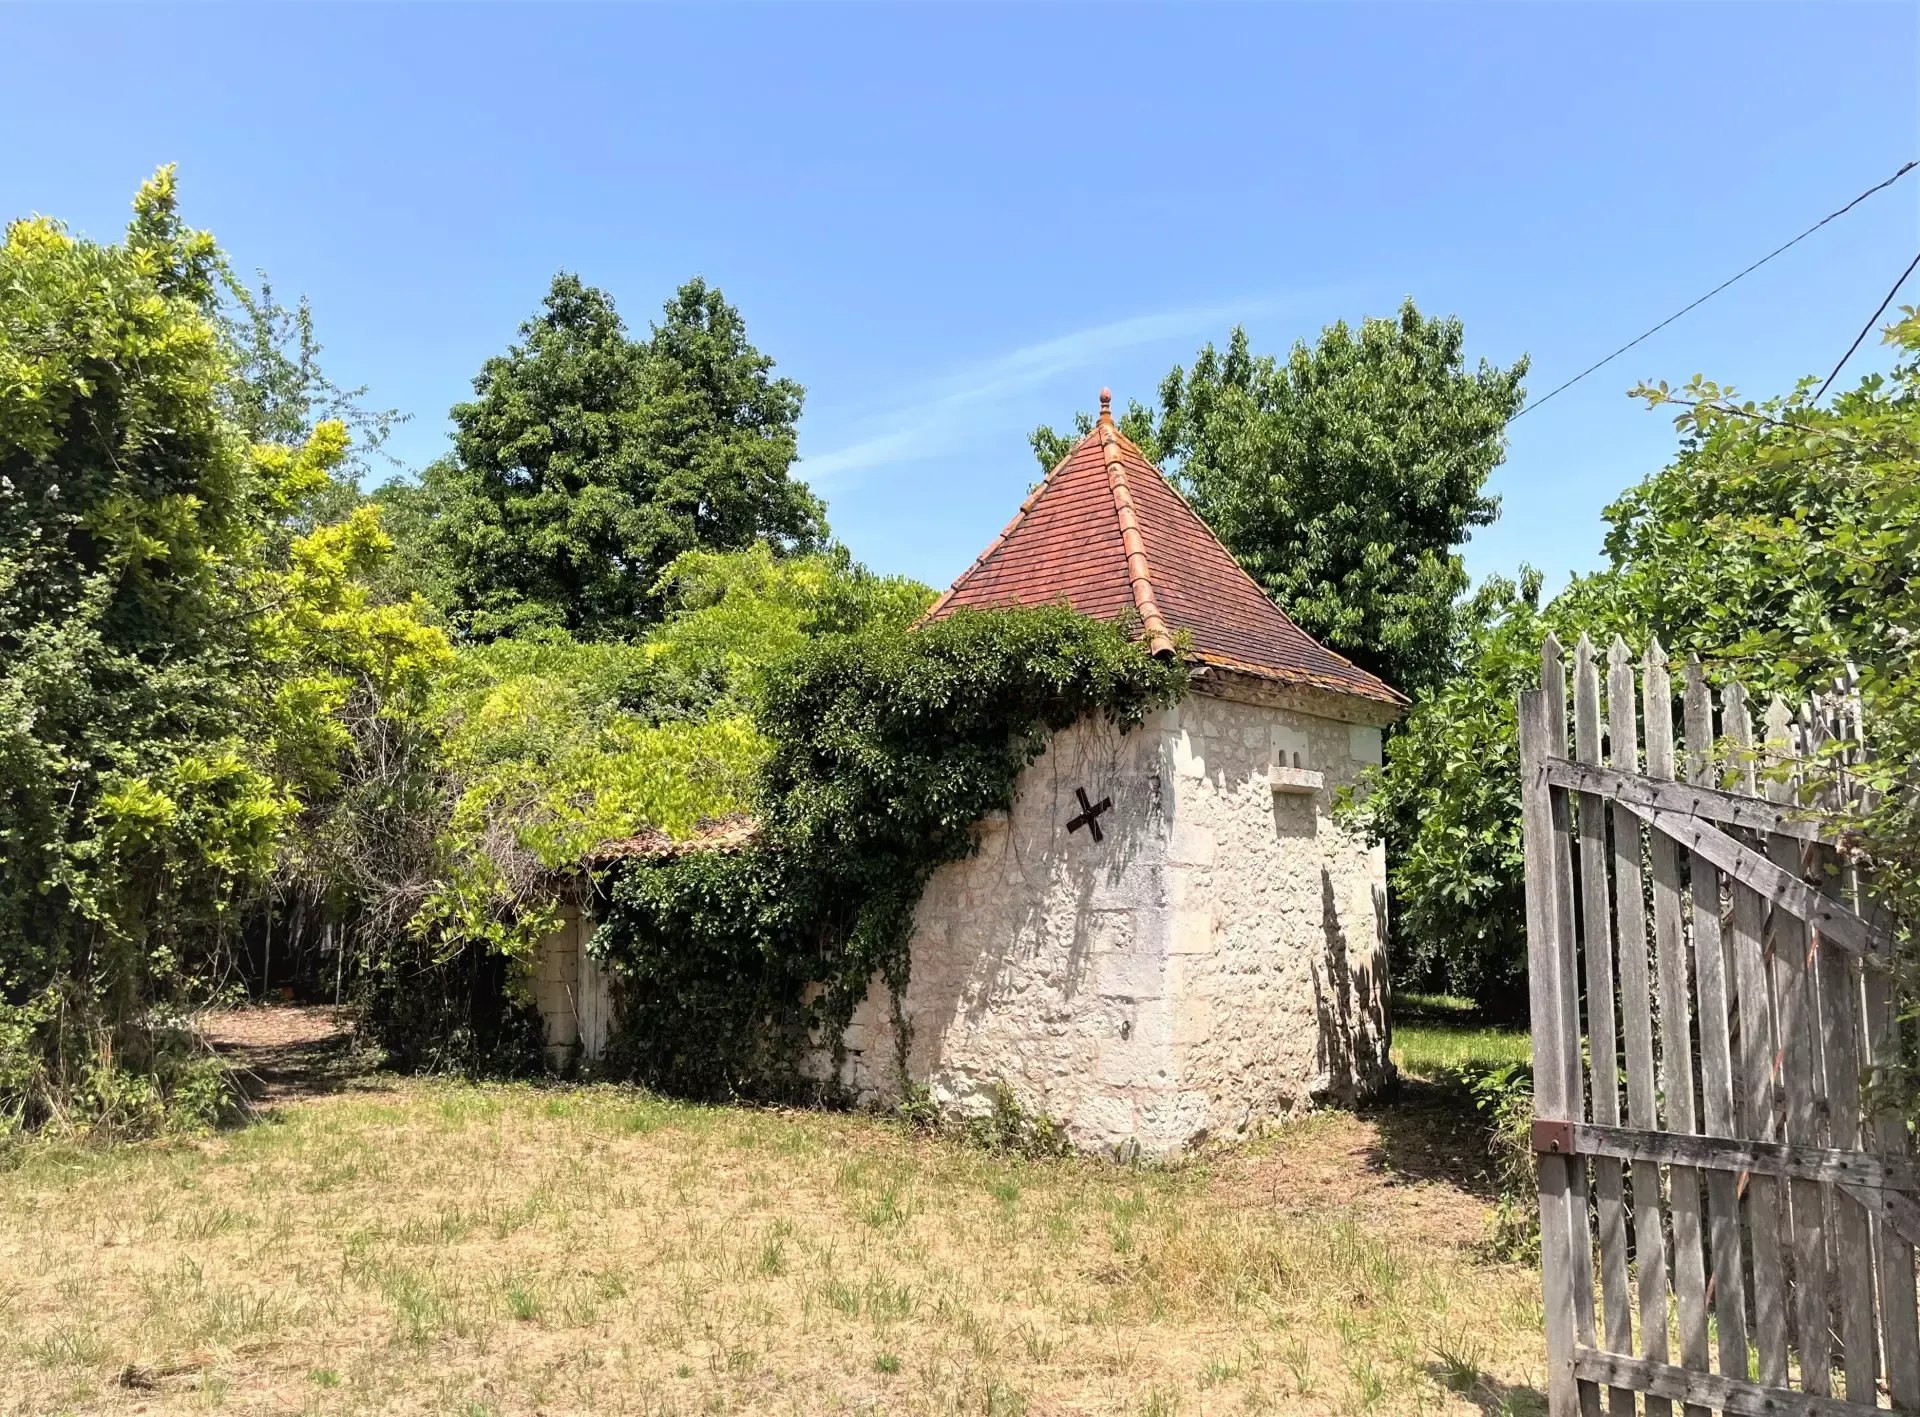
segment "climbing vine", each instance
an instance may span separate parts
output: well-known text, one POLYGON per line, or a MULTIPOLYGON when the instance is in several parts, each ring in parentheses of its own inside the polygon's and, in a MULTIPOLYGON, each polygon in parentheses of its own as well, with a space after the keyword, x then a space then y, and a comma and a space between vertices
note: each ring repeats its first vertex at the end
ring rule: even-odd
POLYGON ((749 850, 626 863, 610 869, 600 884, 610 903, 592 946, 619 980, 622 1025, 614 1060, 653 1085, 699 1094, 764 1094, 792 1086, 792 1060, 810 1028, 822 1025, 835 1038, 876 974, 899 996, 906 984, 914 908, 933 870, 976 850, 975 824, 989 812, 1011 808, 1016 781, 1056 732, 1095 712, 1124 731, 1184 693, 1185 670, 1152 658, 1123 628, 1057 607, 964 611, 912 631, 888 625, 814 642, 769 678, 758 716, 771 750, 758 789, 759 836, 749 850), (802 996, 815 982, 825 987, 809 1003, 802 996))

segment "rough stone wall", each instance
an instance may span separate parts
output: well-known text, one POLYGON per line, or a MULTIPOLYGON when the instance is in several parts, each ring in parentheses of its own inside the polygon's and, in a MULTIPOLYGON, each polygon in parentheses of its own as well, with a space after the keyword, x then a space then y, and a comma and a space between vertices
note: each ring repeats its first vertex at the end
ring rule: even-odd
MULTIPOLYGON (((1022 775, 1012 812, 981 824, 979 854, 938 870, 919 903, 904 1016, 910 1021, 909 1076, 928 1085, 941 1107, 974 1116, 990 1109, 998 1084, 1009 1085, 1024 1107, 1058 1117, 1081 1145, 1101 1146, 1178 1133, 1181 1102, 1166 1046, 1172 1009, 1165 987, 1173 921, 1164 880, 1172 804, 1167 791, 1164 725, 1157 720, 1125 736, 1094 718, 1057 734, 1046 754, 1022 775), (1065 826, 1081 809, 1075 789, 1113 806, 1098 817, 1104 839, 1065 826)), ((877 985, 848 1028, 845 1081, 866 1100, 897 1098, 900 1083, 891 1002, 877 985)))
MULTIPOLYGON (((908 991, 898 1010, 909 1026, 906 1071, 945 1111, 985 1114, 1004 1083, 1026 1110, 1056 1117, 1079 1147, 1166 1154, 1210 1135, 1241 1135, 1320 1100, 1351 1101, 1386 1077, 1385 856, 1333 823, 1333 793, 1380 757, 1379 715, 1355 699, 1275 690, 1241 682, 1194 694, 1125 736, 1096 718, 1064 730, 1020 780, 1012 812, 980 823, 979 854, 937 871, 918 906, 908 991), (1113 805, 1098 816, 1103 840, 1067 826, 1082 811, 1077 790, 1113 805)), ((537 952, 534 985, 554 1068, 599 1057, 609 1029, 608 988, 584 944, 593 923, 573 904, 537 952)), ((839 1082, 864 1103, 898 1101, 902 1087, 894 1001, 877 982, 846 1028, 839 1082)), ((808 1076, 825 1082, 834 1071, 832 1050, 820 1046, 802 1062, 808 1076)))
MULTIPOLYGON (((1332 792, 1379 756, 1379 728, 1326 715, 1360 710, 1350 700, 1295 695, 1263 703, 1198 692, 1125 737, 1097 720, 1073 726, 1022 777, 1012 813, 982 824, 980 854, 938 871, 918 906, 909 988, 899 1010, 910 1026, 907 1071, 945 1110, 980 1115, 1004 1082, 1024 1107, 1056 1117, 1079 1146, 1168 1153, 1210 1134, 1239 1134, 1321 1098, 1349 1100, 1385 1076, 1384 857, 1331 822, 1332 792), (1065 826, 1080 810, 1077 789, 1114 806, 1100 817, 1104 841, 1065 826), (1269 773, 1278 762, 1323 777, 1313 792, 1273 792, 1269 773)), ((901 1092, 893 1002, 877 984, 847 1030, 841 1081, 865 1101, 893 1100, 901 1092)), ((831 1071, 822 1052, 812 1070, 831 1071)))
POLYGON ((1334 793, 1380 756, 1380 729, 1282 708, 1196 693, 1184 701, 1172 751, 1176 811, 1167 872, 1177 914, 1170 991, 1177 1001, 1173 1064, 1187 1089, 1205 1092, 1207 1130, 1233 1135, 1321 1099, 1349 1103, 1383 1080, 1386 1068, 1385 853, 1336 825, 1331 816, 1334 793), (1274 762, 1321 775, 1315 790, 1275 790, 1269 774, 1274 762))

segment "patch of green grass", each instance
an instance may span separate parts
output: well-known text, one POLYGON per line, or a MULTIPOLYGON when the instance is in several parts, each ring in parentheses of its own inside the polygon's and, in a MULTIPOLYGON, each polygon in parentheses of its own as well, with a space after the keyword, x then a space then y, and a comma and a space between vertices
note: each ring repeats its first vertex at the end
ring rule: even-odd
POLYGON ((1377 1369, 1370 1355, 1360 1352, 1352 1356, 1347 1363, 1348 1375, 1352 1384, 1352 1404, 1359 1412, 1370 1412, 1377 1408, 1386 1395, 1386 1384, 1383 1376, 1377 1369))
POLYGON ((910 1286, 890 1284, 874 1276, 868 1282, 865 1301, 869 1317, 879 1322, 904 1320, 913 1312, 915 1299, 910 1286))
POLYGON ((1405 993, 1395 996, 1392 1059, 1403 1074, 1426 1080, 1439 1080, 1462 1070, 1485 1071, 1531 1060, 1531 1037, 1524 1026, 1490 1022, 1479 1015, 1470 1001, 1449 996, 1405 993))
POLYGON ((527 1322, 539 1319, 543 1313, 544 1305, 540 1295, 532 1284, 523 1280, 516 1280, 509 1283, 506 1290, 506 1299, 509 1312, 515 1320, 527 1322))
POLYGON ((1029 1323, 1022 1323, 1017 1330, 1021 1337, 1029 1359, 1034 1363, 1043 1365, 1052 1361, 1058 1345, 1057 1339, 1042 1333, 1029 1323))
POLYGON ((402 1338, 416 1344, 425 1343, 449 1331, 458 1331, 464 1324, 453 1299, 433 1278, 419 1270, 401 1267, 380 1276, 379 1287, 398 1322, 402 1338))
POLYGON ((1203 1389, 1237 1379, 1242 1375, 1243 1369, 1241 1362, 1230 1360, 1215 1360, 1208 1363, 1201 1373, 1200 1385, 1203 1389))
POLYGON ((1461 996, 1396 989, 1393 998, 1396 1017, 1434 1016, 1439 1017, 1455 1017, 1470 1016, 1477 1013, 1477 1006, 1472 999, 1461 996))
POLYGON ((886 1187, 872 1204, 864 1209, 862 1217, 868 1225, 878 1228, 896 1227, 909 1219, 913 1212, 913 1200, 911 1191, 897 1185, 886 1187))
POLYGON ((50 1367, 92 1366, 103 1362, 108 1355, 108 1348, 98 1330, 90 1324, 75 1322, 56 1325, 31 1346, 40 1364, 50 1367))
POLYGON ((222 1207, 199 1211, 183 1218, 176 1224, 175 1231, 176 1237, 182 1240, 193 1241, 210 1239, 223 1234, 241 1223, 241 1218, 232 1208, 222 1207))
POLYGON ((839 1277, 830 1277, 820 1286, 820 1293, 830 1307, 849 1317, 855 1317, 860 1313, 861 1297, 857 1288, 839 1277))
POLYGON ((1481 1381, 1480 1346, 1469 1339, 1445 1336, 1436 1344, 1435 1357, 1442 1384, 1453 1392, 1464 1394, 1471 1392, 1481 1381))
POLYGON ((1157 1386, 1149 1389, 1147 1396, 1140 1409, 1142 1417, 1173 1417, 1179 1410, 1177 1394, 1164 1391, 1157 1386))
POLYGON ((1282 1349, 1280 1356, 1291 1374, 1296 1394, 1302 1396, 1311 1395, 1314 1390, 1314 1368, 1309 1349, 1304 1342, 1295 1339, 1282 1349))

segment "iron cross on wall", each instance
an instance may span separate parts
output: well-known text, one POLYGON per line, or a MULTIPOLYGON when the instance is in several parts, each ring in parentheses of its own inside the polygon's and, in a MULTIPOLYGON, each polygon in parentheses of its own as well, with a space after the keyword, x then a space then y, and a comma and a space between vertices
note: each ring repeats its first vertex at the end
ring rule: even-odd
POLYGON ((1099 816, 1112 808, 1111 797, 1104 797, 1096 804, 1090 803, 1084 788, 1076 788, 1076 794, 1081 810, 1080 814, 1070 819, 1066 827, 1070 833, 1084 826, 1089 830, 1092 840, 1096 843, 1103 841, 1103 832, 1098 820, 1099 816))

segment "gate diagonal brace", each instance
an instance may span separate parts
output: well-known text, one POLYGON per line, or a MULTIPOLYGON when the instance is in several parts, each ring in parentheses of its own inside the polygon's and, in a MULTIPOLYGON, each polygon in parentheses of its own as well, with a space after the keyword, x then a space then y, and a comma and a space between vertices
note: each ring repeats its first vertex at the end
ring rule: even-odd
POLYGON ((1731 837, 1695 813, 1703 810, 1721 817, 1758 813, 1740 826, 1806 837, 1806 825, 1777 819, 1777 810, 1726 794, 1605 770, 1555 757, 1536 768, 1545 782, 1558 789, 1591 792, 1620 804, 1659 831, 1820 933, 1822 939, 1850 952, 1871 958, 1892 952, 1894 941, 1885 929, 1731 837), (1740 803, 1740 813, 1725 807, 1723 800, 1740 803))

